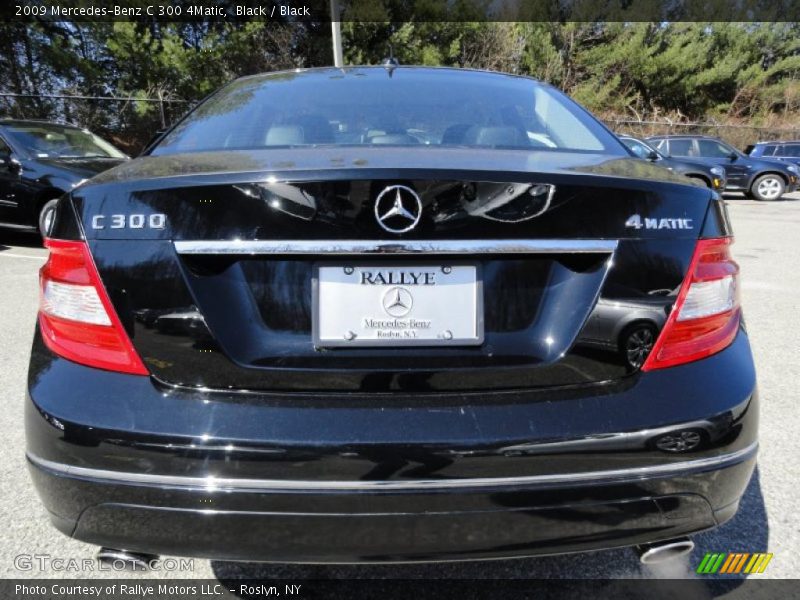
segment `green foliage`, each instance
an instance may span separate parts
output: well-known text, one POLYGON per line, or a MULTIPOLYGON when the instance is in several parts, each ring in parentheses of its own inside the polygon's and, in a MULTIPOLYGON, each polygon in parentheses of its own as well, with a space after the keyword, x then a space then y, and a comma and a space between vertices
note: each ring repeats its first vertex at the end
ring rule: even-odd
MULTIPOLYGON (((559 22, 556 4, 499 2, 488 0, 349 0, 342 28, 346 64, 378 64, 391 53, 403 64, 439 65, 490 69, 532 76, 561 88, 592 110, 609 115, 649 118, 667 115, 697 119, 746 119, 758 123, 790 118, 800 113, 800 23, 695 23, 559 22), (509 21, 476 21, 488 11, 509 21), (528 22, 511 22, 522 15, 528 22), (555 22, 541 21, 549 15, 555 22)), ((78 23, 39 21, 28 24, 0 23, 0 79, 3 91, 18 94, 68 94, 124 97, 125 102, 0 98, 0 111, 16 116, 70 119, 111 136, 132 151, 147 140, 165 122, 172 122, 189 106, 238 76, 270 71, 331 64, 330 23, 303 22, 136 22, 78 23), (160 98, 164 102, 145 102, 144 98, 160 98)), ((609 2, 610 15, 626 1, 609 2)))

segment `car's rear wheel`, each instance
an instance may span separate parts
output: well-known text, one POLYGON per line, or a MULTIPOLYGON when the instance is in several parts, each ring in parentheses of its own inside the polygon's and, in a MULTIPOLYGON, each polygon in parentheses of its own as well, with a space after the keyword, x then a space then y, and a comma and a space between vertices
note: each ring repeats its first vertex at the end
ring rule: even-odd
POLYGON ((39 212, 38 222, 39 232, 43 237, 46 237, 46 232, 48 232, 54 215, 54 210, 59 198, 55 198, 49 200, 43 204, 39 212))
POLYGON ((656 329, 652 324, 644 322, 632 324, 625 329, 620 337, 620 349, 623 357, 628 367, 635 369, 641 368, 652 349, 656 338, 656 329))
POLYGON ((752 184, 750 192, 755 199, 762 201, 771 201, 779 199, 783 194, 785 190, 785 182, 779 175, 767 174, 757 178, 752 184))

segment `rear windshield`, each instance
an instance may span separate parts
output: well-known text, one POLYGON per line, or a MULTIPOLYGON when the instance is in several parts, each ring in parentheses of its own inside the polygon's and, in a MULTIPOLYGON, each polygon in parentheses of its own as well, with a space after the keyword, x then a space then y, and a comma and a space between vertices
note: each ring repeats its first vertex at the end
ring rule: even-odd
POLYGON ((597 121, 562 93, 528 79, 502 75, 467 71, 396 69, 392 73, 382 68, 275 74, 239 80, 229 85, 202 104, 172 130, 150 154, 157 155, 183 152, 306 146, 390 145, 415 147, 446 146, 574 151, 627 155, 621 144, 597 121))

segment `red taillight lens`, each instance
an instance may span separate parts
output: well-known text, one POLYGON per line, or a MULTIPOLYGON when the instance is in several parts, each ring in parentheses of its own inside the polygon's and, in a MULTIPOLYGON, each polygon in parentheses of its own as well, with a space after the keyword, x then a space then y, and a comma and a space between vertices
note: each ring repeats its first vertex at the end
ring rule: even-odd
POLYGON ((717 238, 698 241, 686 278, 680 290, 674 306, 650 354, 642 367, 643 372, 673 366, 707 357, 720 351, 732 343, 738 331, 741 313, 738 292, 738 266, 732 259, 730 253, 731 238, 717 238))
POLYGON ((44 245, 51 251, 47 261, 40 271, 40 300, 39 323, 45 344, 55 353, 72 361, 97 368, 139 375, 148 375, 147 371, 135 350, 116 313, 100 280, 95 266, 85 241, 47 240, 44 245))

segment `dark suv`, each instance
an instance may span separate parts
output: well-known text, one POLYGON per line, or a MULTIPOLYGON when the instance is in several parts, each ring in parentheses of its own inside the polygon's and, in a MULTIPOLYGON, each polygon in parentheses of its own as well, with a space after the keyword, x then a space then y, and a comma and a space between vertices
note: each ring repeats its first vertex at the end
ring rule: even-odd
POLYGON ((43 216, 49 212, 45 208, 64 193, 70 191, 83 181, 128 159, 125 154, 101 138, 87 130, 75 126, 34 120, 0 120, 0 227, 27 230, 40 229, 43 216))
POLYGON ((765 157, 772 159, 777 159, 800 167, 800 141, 773 141, 771 142, 759 142, 753 145, 748 146, 745 151, 749 156, 757 158, 765 157))
POLYGON ((661 153, 671 157, 687 157, 694 161, 699 161, 724 167, 727 174, 726 191, 737 191, 759 200, 777 200, 785 193, 796 191, 798 182, 798 167, 775 159, 752 158, 717 138, 705 136, 686 135, 684 136, 655 136, 648 139, 661 153))

